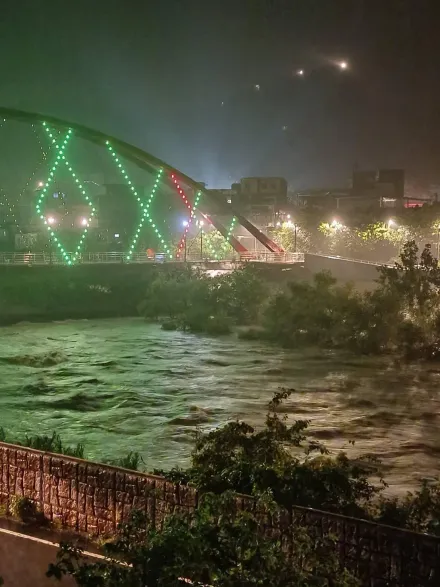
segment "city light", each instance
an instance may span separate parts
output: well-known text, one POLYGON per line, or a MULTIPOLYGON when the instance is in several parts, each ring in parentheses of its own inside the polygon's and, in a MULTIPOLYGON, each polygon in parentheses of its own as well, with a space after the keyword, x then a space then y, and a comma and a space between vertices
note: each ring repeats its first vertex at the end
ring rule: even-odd
POLYGON ((303 76, 304 74, 304 70, 302 69, 298 69, 300 70, 296 70, 298 71, 296 72, 298 76, 303 76))
POLYGON ((187 227, 189 223, 186 219, 185 221, 182 222, 183 227, 187 227))
POLYGON ((88 222, 87 218, 84 218, 84 217, 80 219, 80 222, 81 226, 88 226, 88 222))
POLYGON ((344 70, 348 69, 348 63, 346 61, 342 61, 338 63, 340 70, 344 70))
POLYGON ((343 224, 338 221, 339 220, 333 219, 332 223, 331 221, 331 226, 336 230, 342 229, 343 228, 343 224))
POLYGON ((120 236, 120 234, 119 233, 115 233, 114 236, 114 238, 119 238, 120 236))
POLYGON ((387 223, 388 224, 388 228, 393 228, 391 227, 396 226, 396 222, 392 219, 389 219, 387 223))
POLYGON ((50 225, 53 225, 55 222, 55 218, 53 216, 49 216, 47 219, 47 223, 50 225))
POLYGON ((40 189, 41 188, 44 186, 44 182, 43 181, 39 181, 37 185, 40 189))
POLYGON ((202 227, 203 227, 204 223, 204 221, 202 220, 200 221, 199 222, 199 226, 202 227))

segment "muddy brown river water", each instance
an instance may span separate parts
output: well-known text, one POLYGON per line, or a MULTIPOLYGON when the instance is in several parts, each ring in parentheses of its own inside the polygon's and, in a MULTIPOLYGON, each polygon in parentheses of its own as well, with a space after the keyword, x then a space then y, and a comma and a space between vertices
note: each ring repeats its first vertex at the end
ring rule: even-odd
POLYGON ((283 386, 296 389, 285 407, 290 419, 311 419, 311 434, 333 450, 344 449, 351 455, 369 453, 381 458, 391 493, 400 493, 415 487, 422 476, 432 478, 440 472, 439 450, 440 365, 416 365, 396 367, 390 359, 355 358, 334 353, 285 351, 265 344, 238 340, 235 336, 213 338, 165 331, 138 318, 39 324, 24 324, 0 328, 0 424, 9 436, 22 437, 27 434, 59 432, 66 443, 84 443, 88 458, 117 458, 135 449, 141 454, 147 468, 166 468, 187 463, 192 445, 192 435, 197 426, 207 430, 239 417, 258 426, 263 421, 267 405, 274 391, 283 386))

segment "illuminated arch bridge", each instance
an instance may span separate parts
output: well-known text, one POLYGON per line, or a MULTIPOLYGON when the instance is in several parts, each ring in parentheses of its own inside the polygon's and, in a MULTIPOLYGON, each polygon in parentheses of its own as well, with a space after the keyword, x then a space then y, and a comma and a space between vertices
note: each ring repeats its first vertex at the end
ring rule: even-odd
POLYGON ((10 123, 24 123, 37 139, 41 159, 31 177, 37 178, 37 170, 44 171, 34 198, 34 215, 47 235, 53 254, 57 260, 69 265, 83 261, 85 246, 90 250, 90 234, 98 211, 88 183, 81 178, 76 161, 76 152, 72 148, 77 143, 85 143, 94 150, 93 157, 109 166, 132 195, 131 205, 135 205, 136 219, 120 256, 125 262, 135 261, 147 237, 152 250, 159 252, 164 260, 182 260, 186 257, 188 237, 192 230, 198 230, 203 248, 203 232, 206 232, 205 249, 201 254, 211 259, 220 258, 207 237, 208 230, 213 231, 242 258, 251 256, 247 249, 233 234, 237 226, 241 225, 262 244, 269 254, 276 259, 284 256, 284 251, 229 204, 214 200, 204 186, 177 170, 172 166, 137 147, 93 129, 53 117, 6 108, 0 108, 0 137, 10 123), (81 225, 75 235, 76 242, 68 246, 61 231, 50 212, 51 198, 61 174, 75 187, 75 197, 81 199, 84 212, 81 225), (165 221, 161 216, 160 202, 165 197, 164 193, 172 205, 185 209, 185 219, 181 224, 181 234, 173 243, 167 238, 165 221), (135 175, 141 172, 148 172, 151 184, 146 191, 138 189, 135 175), (209 212, 214 206, 219 213, 214 215, 209 212))

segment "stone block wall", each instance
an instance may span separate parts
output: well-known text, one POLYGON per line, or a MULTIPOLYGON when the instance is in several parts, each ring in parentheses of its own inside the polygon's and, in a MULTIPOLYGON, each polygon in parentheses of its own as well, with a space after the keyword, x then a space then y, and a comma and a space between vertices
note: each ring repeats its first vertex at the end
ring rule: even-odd
MULTIPOLYGON (((132 509, 140 509, 146 513, 149 526, 160 528, 166 515, 176 510, 192 512, 198 506, 198 494, 196 490, 169 482, 162 478, 63 456, 55 455, 0 442, 0 505, 7 508, 15 496, 26 496, 33 500, 50 521, 58 520, 72 530, 96 535, 111 534, 132 509)), ((440 585, 440 539, 316 510, 296 507, 289 512, 285 512, 275 518, 265 517, 265 527, 268 535, 280 538, 287 553, 294 543, 295 525, 306 527, 309 534, 318 537, 334 536, 341 562, 356 573, 362 580, 362 585, 405 587, 440 585)), ((249 497, 237 496, 236 503, 237 509, 246 510, 254 508, 256 503, 249 497)))
POLYGON ((139 509, 145 511, 150 527, 160 527, 165 516, 176 509, 191 511, 197 506, 197 493, 194 489, 173 484, 159 477, 136 473, 114 467, 97 464, 78 459, 45 453, 31 449, 0 443, 0 504, 9 509, 12 496, 23 496, 32 499, 50 522, 57 521, 76 531, 97 535, 113 533, 121 520, 125 518, 131 509, 139 509))

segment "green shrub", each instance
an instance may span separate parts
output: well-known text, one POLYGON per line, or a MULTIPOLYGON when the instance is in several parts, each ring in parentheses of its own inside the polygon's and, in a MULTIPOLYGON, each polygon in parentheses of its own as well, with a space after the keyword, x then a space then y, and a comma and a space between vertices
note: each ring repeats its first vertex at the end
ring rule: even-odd
POLYGON ((147 520, 144 513, 133 511, 128 522, 121 526, 115 541, 104 545, 106 557, 104 561, 92 564, 84 558, 82 551, 68 544, 63 544, 57 556, 57 563, 49 566, 48 575, 60 578, 64 575, 72 575, 80 587, 113 587, 126 585, 132 587, 181 587, 191 581, 193 585, 215 585, 226 587, 252 587, 267 585, 274 587, 307 587, 331 585, 335 587, 353 587, 359 584, 348 571, 341 568, 336 556, 337 548, 331 540, 312 539, 302 527, 291 528, 293 543, 288 555, 279 536, 267 536, 265 524, 268 517, 277 517, 280 512, 269 496, 263 496, 256 502, 256 508, 248 511, 237 510, 234 495, 226 494, 222 496, 205 495, 196 511, 191 515, 179 513, 167 515, 161 529, 146 530, 147 520))

